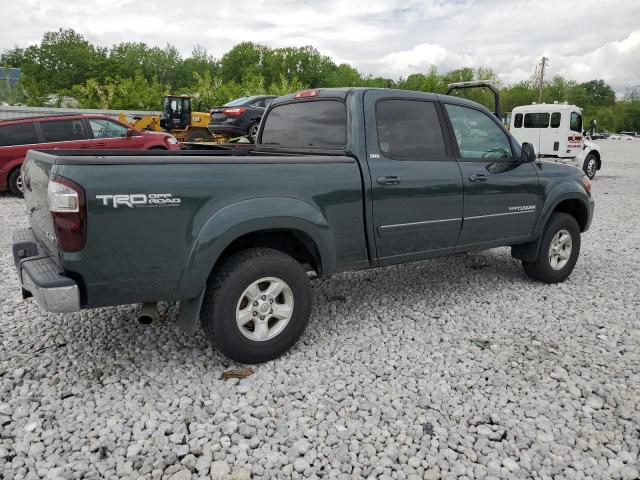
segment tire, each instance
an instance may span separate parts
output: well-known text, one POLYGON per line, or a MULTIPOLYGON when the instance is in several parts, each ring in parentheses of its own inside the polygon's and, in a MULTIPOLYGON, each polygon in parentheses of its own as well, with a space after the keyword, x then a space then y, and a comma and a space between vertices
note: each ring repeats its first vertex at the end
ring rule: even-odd
POLYGON ((576 219, 568 214, 556 212, 552 214, 544 229, 537 258, 532 262, 521 261, 526 275, 535 280, 550 284, 563 282, 572 272, 578 259, 580 250, 580 230, 576 219), (569 235, 568 241, 564 235, 569 235))
POLYGON ((251 124, 250 124, 247 130, 247 136, 254 141, 256 140, 259 128, 259 122, 255 122, 251 124))
POLYGON ((209 132, 204 129, 200 128, 190 129, 186 137, 186 142, 209 142, 213 141, 213 137, 209 132))
POLYGON ((251 248, 237 253, 224 260, 213 272, 208 281, 199 320, 207 337, 227 357, 238 362, 252 364, 264 362, 278 358, 290 349, 302 335, 309 321, 312 303, 310 282, 305 270, 295 259, 279 251, 266 248, 251 248), (278 292, 278 281, 285 285, 277 295, 270 295, 268 291, 278 292), (279 310, 281 315, 271 315, 279 310), (257 286, 258 292, 250 286, 257 286))
POLYGON ((586 157, 583 163, 583 170, 587 176, 590 180, 594 178, 596 174, 598 167, 598 162, 596 157, 593 153, 589 153, 586 157))
POLYGON ((12 193, 18 197, 23 197, 23 190, 21 176, 21 168, 16 168, 11 171, 8 177, 8 185, 9 189, 12 193))

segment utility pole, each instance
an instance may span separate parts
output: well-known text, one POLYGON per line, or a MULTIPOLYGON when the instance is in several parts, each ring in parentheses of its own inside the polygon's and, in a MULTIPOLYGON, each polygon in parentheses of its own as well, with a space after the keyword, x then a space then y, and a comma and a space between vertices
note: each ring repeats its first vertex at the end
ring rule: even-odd
POLYGON ((542 103, 542 98, 543 84, 544 78, 545 68, 549 59, 548 58, 543 56, 541 60, 540 67, 539 81, 538 90, 538 103, 542 103))

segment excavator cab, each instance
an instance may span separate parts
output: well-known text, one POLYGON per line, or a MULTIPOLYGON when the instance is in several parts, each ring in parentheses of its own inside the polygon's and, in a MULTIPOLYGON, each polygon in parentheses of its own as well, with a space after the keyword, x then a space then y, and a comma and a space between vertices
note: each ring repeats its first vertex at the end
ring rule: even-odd
POLYGON ((176 96, 170 95, 164 97, 163 111, 161 115, 160 122, 161 127, 167 131, 180 130, 186 130, 191 124, 191 97, 187 96, 176 96))

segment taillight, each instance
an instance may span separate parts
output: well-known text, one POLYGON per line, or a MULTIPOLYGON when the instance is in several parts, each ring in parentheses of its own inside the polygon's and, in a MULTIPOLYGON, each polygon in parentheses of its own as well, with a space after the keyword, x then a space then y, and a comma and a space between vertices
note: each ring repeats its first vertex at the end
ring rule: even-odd
POLYGON ((52 216, 58 247, 63 252, 76 252, 81 250, 84 246, 86 234, 86 207, 84 190, 78 184, 64 177, 54 175, 49 181, 47 194, 49 210, 52 216))
POLYGON ((305 90, 297 92, 294 97, 296 99, 300 98, 315 97, 319 95, 319 89, 313 89, 311 90, 305 90))
POLYGON ((247 110, 243 107, 239 107, 237 108, 231 108, 225 109, 223 110, 223 114, 229 116, 238 116, 247 110))

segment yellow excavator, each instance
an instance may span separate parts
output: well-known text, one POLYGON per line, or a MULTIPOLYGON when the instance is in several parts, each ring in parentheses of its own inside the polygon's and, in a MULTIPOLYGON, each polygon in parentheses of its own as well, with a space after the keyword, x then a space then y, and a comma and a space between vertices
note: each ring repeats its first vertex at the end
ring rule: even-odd
POLYGON ((122 112, 119 116, 120 121, 140 130, 163 131, 170 133, 180 142, 212 142, 221 140, 212 136, 207 129, 210 122, 210 112, 191 112, 191 96, 173 95, 166 95, 163 102, 163 112, 159 115, 146 115, 130 119, 122 112))

